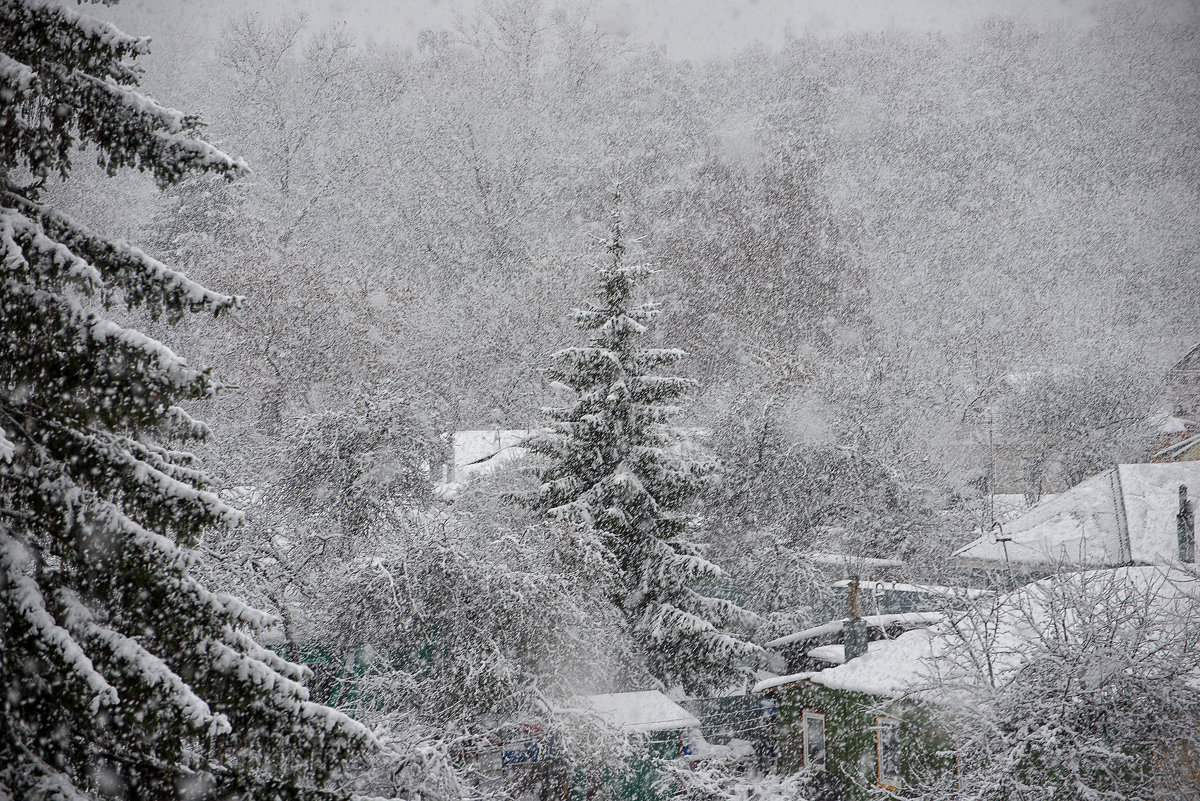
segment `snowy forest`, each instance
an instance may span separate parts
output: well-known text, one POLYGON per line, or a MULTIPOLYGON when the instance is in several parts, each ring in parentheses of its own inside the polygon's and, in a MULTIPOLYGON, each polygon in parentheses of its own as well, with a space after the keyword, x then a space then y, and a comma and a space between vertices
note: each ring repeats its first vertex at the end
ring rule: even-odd
POLYGON ((890 23, 811 31, 790 24, 780 43, 746 42, 683 57, 638 26, 630 5, 550 0, 455 1, 401 33, 347 1, 332 12, 316 0, 245 11, 226 3, 0 1, 0 801, 427 799, 629 801, 1200 799, 1200 589, 1193 506, 1200 480, 1200 9, 1187 1, 1062 2, 1062 18, 978 2, 972 18, 909 26, 896 3, 890 23))

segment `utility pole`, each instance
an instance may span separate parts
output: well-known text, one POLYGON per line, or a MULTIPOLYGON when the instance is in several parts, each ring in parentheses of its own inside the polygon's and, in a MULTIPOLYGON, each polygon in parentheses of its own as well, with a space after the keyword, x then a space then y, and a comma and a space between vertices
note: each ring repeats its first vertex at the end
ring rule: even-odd
POLYGON ((1015 590, 1015 581, 1007 548, 1007 544, 1012 538, 1004 533, 1002 525, 999 521, 993 521, 991 529, 995 541, 1001 544, 1004 552, 1007 572, 1009 579, 1009 587, 1010 591, 1015 590))

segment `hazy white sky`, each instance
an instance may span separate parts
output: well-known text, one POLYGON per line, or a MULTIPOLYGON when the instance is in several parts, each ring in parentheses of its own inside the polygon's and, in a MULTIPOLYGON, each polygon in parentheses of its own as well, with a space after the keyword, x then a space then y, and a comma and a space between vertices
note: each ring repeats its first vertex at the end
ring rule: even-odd
MULTIPOLYGON (((647 39, 662 44, 671 57, 693 58, 730 53, 757 41, 769 46, 780 46, 789 34, 831 35, 851 30, 882 30, 895 27, 925 29, 956 28, 998 13, 1019 13, 1043 21, 1066 19, 1086 24, 1099 0, 598 0, 594 5, 596 17, 609 32, 647 39)), ((315 23, 343 22, 359 39, 410 44, 421 29, 450 26, 456 12, 470 12, 488 0, 261 0, 253 5, 266 14, 284 11, 307 13, 315 23)), ((216 37, 223 20, 248 8, 242 0, 123 0, 117 8, 95 12, 115 20, 130 32, 154 36, 170 45, 178 45, 180 37, 196 41, 216 37)), ((1182 13, 1188 0, 1130 0, 1144 6, 1148 13, 1182 13)))

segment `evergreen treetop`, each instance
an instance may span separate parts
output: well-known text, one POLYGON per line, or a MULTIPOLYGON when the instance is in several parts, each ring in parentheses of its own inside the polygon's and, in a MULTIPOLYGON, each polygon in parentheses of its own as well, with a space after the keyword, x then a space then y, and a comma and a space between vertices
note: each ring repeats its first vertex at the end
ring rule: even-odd
POLYGON ((576 326, 587 334, 587 344, 556 352, 553 378, 576 393, 573 403, 550 411, 550 429, 531 438, 526 445, 547 460, 538 470, 540 486, 531 503, 539 512, 588 524, 600 534, 600 549, 619 577, 611 598, 625 611, 650 671, 664 686, 681 685, 690 693, 726 686, 738 673, 739 665, 758 650, 725 631, 746 614, 733 603, 703 594, 701 589, 724 575, 687 536, 694 519, 689 505, 706 486, 715 468, 673 422, 681 401, 695 384, 687 379, 657 372, 678 362, 685 354, 680 349, 645 346, 649 324, 659 312, 657 303, 637 300, 638 288, 654 271, 646 264, 626 264, 618 188, 610 234, 604 245, 609 260, 598 268, 599 300, 575 313, 576 326))
POLYGON ((203 586, 188 572, 195 558, 188 546, 208 526, 238 526, 242 514, 219 500, 195 458, 175 444, 207 436, 208 429, 178 405, 213 395, 216 382, 161 343, 105 315, 109 307, 140 307, 173 320, 194 311, 223 312, 240 299, 208 290, 135 248, 94 234, 38 199, 47 178, 68 178, 75 146, 92 146, 109 174, 124 166, 151 172, 163 186, 196 169, 233 178, 247 168, 197 137, 198 120, 159 105, 136 90, 139 72, 131 60, 148 51, 148 42, 62 6, 34 0, 0 0, 0 457, 0 799, 321 797, 341 762, 373 738, 361 725, 308 699, 305 670, 260 647, 252 635, 275 623, 272 617, 203 586))

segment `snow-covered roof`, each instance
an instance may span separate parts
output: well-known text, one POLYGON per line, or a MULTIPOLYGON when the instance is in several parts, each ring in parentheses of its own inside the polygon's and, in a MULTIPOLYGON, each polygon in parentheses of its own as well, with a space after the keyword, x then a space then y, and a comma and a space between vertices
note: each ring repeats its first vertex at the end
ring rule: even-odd
MULTIPOLYGON (((969 597, 976 597, 990 593, 990 591, 976 588, 880 581, 860 581, 860 588, 863 593, 874 591, 904 592, 931 595, 948 598, 969 597)), ((836 588, 847 588, 851 585, 853 580, 841 580, 830 585, 836 588)))
MULTIPOLYGON (((992 519, 999 521, 1005 525, 1030 509, 1034 504, 1029 502, 1024 494, 1014 493, 999 493, 987 497, 984 501, 990 502, 992 519)), ((1052 494, 1045 494, 1038 501, 1045 501, 1055 496, 1052 494)))
MULTIPOLYGON (((869 628, 887 628, 897 625, 908 627, 927 625, 940 621, 945 614, 940 611, 919 611, 912 612, 866 616, 862 618, 869 628)), ((767 648, 776 648, 830 634, 841 632, 847 619, 839 619, 775 639, 766 643, 767 648)))
POLYGON ((696 717, 660 692, 656 691, 633 692, 604 694, 576 697, 570 703, 572 710, 598 716, 611 725, 626 731, 656 731, 697 728, 701 725, 696 717))
MULTIPOLYGON (((1176 516, 1178 509, 1178 487, 1184 484, 1193 498, 1200 494, 1200 461, 1154 464, 1123 464, 1090 478, 1072 488, 1042 502, 1004 526, 1009 562, 1021 565, 1071 564, 1077 566, 1113 566, 1132 562, 1136 564, 1166 564, 1177 560, 1176 516)), ((989 532, 955 553, 960 562, 969 565, 1005 565, 1005 549, 989 532)))
POLYGON ((1174 373, 1186 367, 1189 361, 1196 359, 1200 359, 1200 343, 1197 343, 1187 350, 1187 352, 1176 362, 1168 372, 1168 374, 1174 373))
POLYGON ((1192 424, 1197 432, 1163 448, 1153 454, 1154 459, 1167 461, 1172 460, 1189 461, 1188 452, 1200 446, 1200 426, 1192 424))
POLYGON ((456 431, 452 436, 453 466, 440 480, 435 491, 445 499, 453 498, 461 484, 471 477, 490 474, 502 467, 525 456, 529 452, 520 445, 532 433, 525 430, 498 429, 456 431))
POLYGON ((812 562, 816 564, 835 566, 851 565, 860 568, 896 568, 903 567, 905 563, 901 560, 857 556, 849 554, 829 553, 812 553, 809 557, 812 562))
POLYGON ((807 651, 807 656, 814 659, 835 664, 841 664, 845 662, 845 646, 841 643, 815 647, 807 651))
POLYGON ((897 697, 930 680, 929 668, 926 661, 936 654, 934 643, 937 633, 931 629, 918 629, 904 633, 895 639, 869 642, 867 653, 842 664, 813 674, 809 681, 829 688, 853 691, 886 697, 897 697))
POLYGON ((454 432, 453 439, 454 463, 457 468, 483 463, 520 444, 530 433, 526 430, 488 429, 486 430, 465 430, 454 432))
MULTIPOLYGON (((941 659, 954 653, 959 644, 950 634, 949 621, 931 628, 908 631, 894 639, 869 642, 867 653, 842 664, 805 676, 811 683, 831 688, 891 698, 907 695, 945 699, 933 680, 941 659)), ((1056 579, 1043 579, 999 599, 1000 614, 996 628, 988 632, 995 658, 992 668, 997 671, 1014 670, 1023 664, 1029 645, 1037 642, 1039 630, 1051 616, 1061 617, 1061 610, 1051 611, 1047 608, 1044 594, 1056 579)), ((1066 580, 1081 586, 1086 582, 1111 580, 1141 591, 1153 591, 1154 608, 1167 612, 1186 610, 1200 597, 1200 577, 1180 570, 1154 566, 1135 566, 1070 574, 1066 580)), ((1174 623, 1157 622, 1163 630, 1151 632, 1150 636, 1169 638, 1182 635, 1183 631, 1173 631, 1170 627, 1183 625, 1191 616, 1183 611, 1173 617, 1174 623)), ((965 617, 955 621, 958 627, 971 625, 970 619, 965 617)))
MULTIPOLYGON (((813 659, 837 665, 841 665, 846 663, 844 644, 839 643, 814 647, 807 651, 807 656, 813 659)), ((873 651, 891 653, 894 657, 896 653, 891 650, 894 646, 890 645, 894 639, 884 639, 867 642, 868 650, 865 655, 869 655, 873 651)), ((904 636, 910 632, 905 632, 899 636, 904 636)))
POLYGON ((752 688, 752 692, 756 693, 793 683, 806 680, 815 674, 813 671, 805 672, 775 677, 762 680, 755 684, 752 688))

